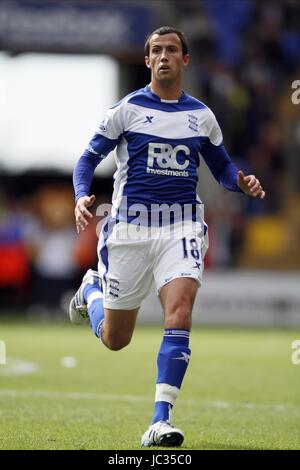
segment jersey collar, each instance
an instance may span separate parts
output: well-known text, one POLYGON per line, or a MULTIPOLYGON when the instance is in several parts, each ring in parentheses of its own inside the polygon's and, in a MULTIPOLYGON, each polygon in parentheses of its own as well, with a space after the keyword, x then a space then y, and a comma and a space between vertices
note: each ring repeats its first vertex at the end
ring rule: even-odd
POLYGON ((159 96, 152 92, 150 87, 151 86, 147 85, 144 90, 148 94, 156 101, 158 101, 164 103, 174 104, 182 102, 185 98, 186 96, 184 91, 182 90, 180 98, 176 100, 168 100, 160 98, 159 96))

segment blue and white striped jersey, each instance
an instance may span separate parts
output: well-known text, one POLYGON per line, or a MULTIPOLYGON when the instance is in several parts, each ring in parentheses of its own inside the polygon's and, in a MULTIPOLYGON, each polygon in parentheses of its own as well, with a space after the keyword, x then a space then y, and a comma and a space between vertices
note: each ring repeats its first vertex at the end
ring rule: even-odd
POLYGON ((230 159, 222 143, 222 133, 214 115, 208 107, 198 100, 183 92, 179 100, 164 100, 156 95, 147 87, 129 94, 108 111, 101 124, 75 168, 73 177, 76 199, 89 193, 90 186, 96 166, 115 148, 117 167, 114 177, 113 210, 111 215, 116 216, 125 199, 127 207, 137 204, 143 205, 149 209, 151 205, 160 204, 199 205, 201 202, 197 194, 198 168, 200 163, 199 156, 202 155, 217 181, 223 184, 229 190, 240 191, 237 185, 237 169, 230 159))

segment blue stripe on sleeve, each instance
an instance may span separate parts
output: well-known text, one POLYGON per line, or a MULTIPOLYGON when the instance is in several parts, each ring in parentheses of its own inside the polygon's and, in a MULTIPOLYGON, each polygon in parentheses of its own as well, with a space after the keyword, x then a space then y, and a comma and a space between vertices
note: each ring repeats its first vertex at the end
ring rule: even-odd
POLYGON ((99 155, 103 158, 108 155, 108 153, 114 149, 118 143, 121 137, 120 135, 119 138, 115 139, 111 139, 106 137, 101 134, 96 133, 92 139, 89 144, 88 149, 92 149, 92 153, 98 154, 99 155))
POLYGON ((231 160, 223 144, 218 146, 211 143, 208 138, 201 150, 201 154, 213 175, 216 180, 223 185, 226 189, 237 192, 242 192, 237 183, 238 175, 238 170, 231 160))

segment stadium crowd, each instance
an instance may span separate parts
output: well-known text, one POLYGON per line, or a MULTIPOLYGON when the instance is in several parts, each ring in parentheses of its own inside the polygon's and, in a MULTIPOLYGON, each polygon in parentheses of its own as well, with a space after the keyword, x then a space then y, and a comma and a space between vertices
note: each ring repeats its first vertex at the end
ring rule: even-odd
MULTIPOLYGON (((206 206, 206 219, 210 228, 210 245, 206 265, 210 268, 227 268, 231 267, 300 269, 300 249, 297 242, 300 236, 300 170, 299 166, 300 138, 300 105, 292 102, 292 83, 300 77, 300 3, 292 0, 272 1, 228 1, 225 8, 223 1, 197 0, 189 1, 165 0, 164 12, 168 14, 168 22, 186 32, 190 45, 192 60, 188 74, 189 91, 210 106, 217 117, 223 131, 225 144, 232 158, 239 167, 248 173, 253 172, 263 183, 268 196, 262 201, 226 193, 214 183, 212 189, 204 167, 200 178, 199 193, 206 206)), ((87 266, 94 265, 96 240, 95 227, 78 239, 75 233, 71 181, 58 186, 50 181, 41 187, 29 198, 16 190, 16 197, 5 182, 7 176, 0 170, 2 184, 0 200, 0 307, 17 306, 22 302, 28 305, 34 304, 56 309, 65 293, 75 285, 87 266)), ((109 194, 100 194, 102 199, 109 200, 109 194)))

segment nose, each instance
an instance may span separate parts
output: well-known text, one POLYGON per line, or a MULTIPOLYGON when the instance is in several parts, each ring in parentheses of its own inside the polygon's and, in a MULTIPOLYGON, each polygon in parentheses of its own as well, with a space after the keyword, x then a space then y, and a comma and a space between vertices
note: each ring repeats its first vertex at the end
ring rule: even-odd
POLYGON ((167 52, 165 49, 162 49, 161 57, 161 61, 163 62, 167 62, 168 61, 167 52))

